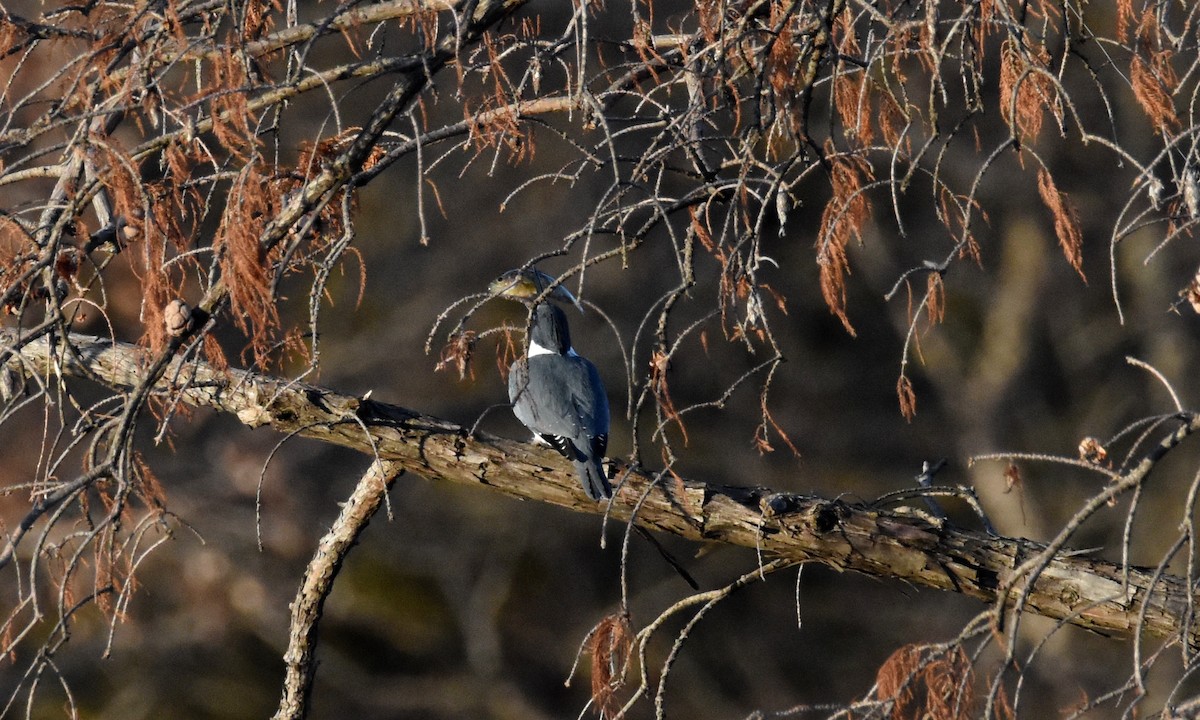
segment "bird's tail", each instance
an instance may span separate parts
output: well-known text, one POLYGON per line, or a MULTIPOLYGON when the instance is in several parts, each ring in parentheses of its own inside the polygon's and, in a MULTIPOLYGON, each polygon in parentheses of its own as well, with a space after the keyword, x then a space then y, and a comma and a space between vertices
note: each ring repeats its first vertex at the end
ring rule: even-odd
POLYGON ((589 459, 578 460, 574 463, 580 481, 586 494, 593 500, 609 499, 612 495, 612 491, 610 483, 605 473, 599 458, 587 458, 589 459))

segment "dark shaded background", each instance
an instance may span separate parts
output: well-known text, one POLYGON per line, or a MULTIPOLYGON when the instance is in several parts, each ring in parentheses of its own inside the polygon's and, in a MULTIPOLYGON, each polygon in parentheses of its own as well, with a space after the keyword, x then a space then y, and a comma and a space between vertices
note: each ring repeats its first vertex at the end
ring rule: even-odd
MULTIPOLYGON (((1124 360, 1132 355, 1158 368, 1191 403, 1197 355, 1195 315, 1166 312, 1198 263, 1192 242, 1176 242, 1143 264, 1162 232, 1151 227, 1116 247, 1117 277, 1126 317, 1120 325, 1109 286, 1108 237, 1135 175, 1110 154, 1067 137, 1038 147, 1083 220, 1085 284, 1063 258, 1030 171, 1011 153, 995 166, 982 185, 981 267, 960 261, 946 277, 947 322, 920 337, 915 420, 902 419, 894 391, 907 324, 906 296, 882 300, 904 270, 950 251, 919 187, 905 200, 907 237, 889 220, 886 195, 872 195, 877 215, 863 244, 850 249, 849 313, 858 337, 849 336, 821 301, 813 244, 823 201, 818 190, 766 247, 779 266, 763 275, 787 300, 787 312, 769 315, 788 359, 770 389, 770 410, 800 451, 760 455, 751 442, 759 418, 757 386, 742 386, 724 410, 704 409, 686 416, 688 443, 672 429, 681 474, 704 481, 862 499, 910 486, 923 460, 950 459, 938 481, 974 485, 1001 533, 1046 540, 1100 487, 1096 477, 1064 467, 1023 463, 1024 486, 1007 494, 1000 462, 966 463, 973 455, 1005 450, 1073 455, 1082 436, 1108 437, 1136 418, 1172 409, 1160 384, 1124 360)), ((600 549, 601 519, 512 500, 480 488, 450 487, 408 475, 395 484, 388 517, 377 516, 343 570, 323 618, 314 717, 567 718, 578 715, 590 694, 586 668, 564 687, 582 639, 619 602, 619 526, 608 527, 608 549, 600 549)), ((87 718, 259 718, 273 713, 279 693, 290 601, 315 544, 369 462, 364 457, 304 440, 285 439, 203 410, 175 421, 174 449, 140 439, 183 526, 140 568, 140 585, 108 657, 100 658, 110 628, 96 613, 83 618, 58 662, 87 718)), ((471 380, 433 371, 444 331, 425 354, 425 338, 442 309, 545 250, 583 224, 607 178, 587 177, 575 185, 538 183, 499 206, 524 179, 560 168, 567 150, 543 131, 533 161, 513 167, 486 154, 463 171, 465 155, 434 173, 445 215, 426 197, 429 243, 419 243, 415 160, 401 161, 363 191, 357 222, 367 292, 357 304, 359 267, 349 261, 323 312, 319 384, 469 424, 506 395, 489 342, 480 343, 471 380)), ((869 691, 878 665, 903 643, 951 639, 982 606, 963 598, 812 566, 802 571, 797 608, 795 571, 752 585, 718 606, 694 631, 667 686, 671 717, 732 718, 809 703, 841 703, 869 691)), ((1129 645, 1068 628, 1055 633, 1031 661, 1022 699, 1028 717, 1046 717, 1119 684, 1131 671, 1129 645)), ((659 236, 631 256, 629 268, 612 261, 588 271, 582 296, 609 313, 627 344, 654 300, 678 282, 670 248, 659 236)), ((1197 454, 1186 446, 1156 473, 1134 523, 1134 563, 1156 564, 1178 523, 1197 454)), ((678 407, 711 400, 758 360, 711 326, 707 351, 693 338, 672 366, 671 391, 678 407)), ((577 348, 596 362, 610 386, 615 415, 610 455, 630 451, 620 353, 605 322, 590 312, 570 315, 577 348)), ((636 537, 630 570, 632 620, 643 625, 685 593, 687 587, 636 537)), ((694 559, 695 546, 663 537, 707 590, 755 568, 754 552, 720 547, 694 559)), ((1126 502, 1085 525, 1073 544, 1117 560, 1126 502)), ((7 485, 31 471, 40 443, 40 421, 31 412, 27 437, 10 437, 0 472, 7 485)), ((714 307, 717 266, 707 255, 696 263, 701 280, 681 306, 678 326, 714 307)), ((494 301, 470 319, 475 330, 523 321, 517 306, 494 301)), ((964 142, 946 160, 949 170, 970 178, 983 160, 964 142)), ((504 409, 488 414, 481 428, 510 437, 526 434, 504 409)), ((650 646, 656 670, 683 620, 676 618, 650 646)), ((137 299, 114 309, 118 328, 136 328, 137 299)), ((1144 158, 1161 140, 1149 133, 1126 144, 1144 158)), ((1032 617, 1024 628, 1032 643, 1050 631, 1052 624, 1032 617)), ((634 354, 634 375, 648 372, 645 343, 634 354)), ((579 259, 545 261, 541 269, 556 274, 579 259)), ((1123 117, 1139 113, 1126 96, 1114 103, 1123 117)), ((460 111, 448 102, 430 109, 452 120, 460 111)), ((1167 659, 1150 682, 1171 681, 1167 659)), ((535 3, 547 25, 564 20, 535 3)), ((1076 98, 1085 118, 1100 105, 1076 98)), ((353 97, 369 108, 372 87, 353 97)), ((957 521, 972 526, 970 515, 953 507, 957 521)), ((291 312, 304 313, 301 291, 291 312)), ((38 716, 61 710, 50 701, 38 716)), ((653 716, 645 704, 633 716, 653 716)))

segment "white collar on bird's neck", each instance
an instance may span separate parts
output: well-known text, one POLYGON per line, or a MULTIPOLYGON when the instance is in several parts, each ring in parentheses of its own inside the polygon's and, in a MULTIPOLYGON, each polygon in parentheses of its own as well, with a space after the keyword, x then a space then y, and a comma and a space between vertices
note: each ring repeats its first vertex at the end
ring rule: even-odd
MULTIPOLYGON (((554 351, 541 345, 534 341, 531 341, 528 354, 528 357, 531 358, 542 355, 552 355, 559 354, 554 351)), ((572 347, 565 354, 565 356, 574 358, 575 357, 580 357, 572 347)))

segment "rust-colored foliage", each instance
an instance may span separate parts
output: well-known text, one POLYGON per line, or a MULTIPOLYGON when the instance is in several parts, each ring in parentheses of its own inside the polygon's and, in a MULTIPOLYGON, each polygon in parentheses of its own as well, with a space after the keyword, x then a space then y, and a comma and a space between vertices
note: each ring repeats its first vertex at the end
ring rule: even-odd
POLYGON ((787 434, 774 418, 767 405, 768 393, 764 392, 760 394, 760 405, 762 417, 762 421, 756 429, 752 442, 760 454, 774 452, 774 448, 769 441, 768 428, 773 429, 784 443, 796 457, 800 457, 801 453, 787 434))
MULTIPOLYGON (((92 590, 95 594, 95 602, 101 612, 111 617, 114 611, 113 594, 121 590, 122 574, 118 566, 120 552, 114 542, 115 528, 110 524, 100 529, 98 536, 92 546, 94 567, 93 586, 92 590)), ((64 583, 71 583, 71 577, 64 577, 64 583)))
MULTIPOLYGON (((94 566, 93 586, 90 591, 95 593, 96 606, 103 612, 117 619, 123 619, 122 606, 114 603, 114 599, 133 592, 138 584, 134 575, 134 563, 125 543, 121 540, 119 523, 112 523, 101 527, 92 546, 94 566)), ((132 460, 135 484, 130 488, 132 496, 139 499, 156 512, 160 512, 166 501, 164 492, 158 480, 140 453, 134 452, 132 460)), ((128 500, 122 499, 118 509, 117 498, 101 490, 99 497, 107 513, 119 512, 122 520, 129 515, 128 500)), ((73 581, 71 577, 64 576, 62 581, 68 585, 73 581)))
MULTIPOLYGON (((94 152, 102 182, 112 200, 115 214, 124 224, 116 243, 128 243, 128 251, 124 255, 139 283, 141 291, 140 318, 143 325, 142 344, 157 354, 170 340, 164 315, 169 302, 179 295, 179 280, 163 268, 168 258, 167 241, 172 239, 176 248, 185 247, 188 235, 182 226, 186 194, 174 184, 164 181, 155 187, 149 187, 142 181, 138 167, 114 139, 95 143, 94 152)), ((178 156, 174 162, 183 162, 178 156)))
POLYGON ((83 253, 77 248, 68 248, 58 252, 54 264, 54 270, 56 277, 67 283, 76 283, 79 267, 79 263, 83 253))
POLYGON ((911 141, 905 133, 908 124, 910 120, 899 104, 890 94, 880 93, 879 98, 880 111, 878 122, 880 131, 886 144, 891 148, 896 148, 903 142, 904 146, 899 148, 906 156, 911 150, 911 141))
POLYGON ((820 285, 824 299, 831 312, 840 319, 847 332, 855 336, 855 331, 846 313, 846 292, 845 279, 850 270, 845 248, 853 237, 862 242, 862 231, 871 214, 870 205, 863 188, 872 178, 871 168, 862 158, 854 155, 833 155, 831 145, 827 145, 832 195, 822 214, 818 244, 818 261, 820 268, 820 285))
POLYGON ((846 136, 860 146, 867 146, 873 141, 874 127, 871 116, 869 99, 866 92, 866 83, 861 72, 840 72, 834 81, 833 88, 835 106, 845 128, 846 136))
POLYGON ((1027 41, 1022 43, 1010 38, 1001 46, 1000 89, 1000 110, 1003 118, 1017 138, 1024 142, 1036 140, 1042 127, 1045 110, 1056 108, 1057 96, 1053 79, 1047 69, 1051 58, 1045 47, 1027 41))
POLYGON ((1056 235, 1067 260, 1085 282, 1087 280, 1082 268, 1082 250, 1083 238, 1076 209, 1069 202, 1065 194, 1058 190, 1050 173, 1043 168, 1038 171, 1038 189, 1043 202, 1050 211, 1054 221, 1056 235))
POLYGON ((650 364, 650 386, 662 415, 666 421, 676 423, 683 437, 684 445, 688 444, 688 434, 684 423, 671 398, 667 376, 670 366, 670 359, 668 353, 661 349, 657 349, 653 352, 650 364))
MULTIPOLYGON (((1175 114, 1175 104, 1171 102, 1170 91, 1176 79, 1169 74, 1158 72, 1139 55, 1135 55, 1129 62, 1129 78, 1133 85, 1133 94, 1153 125, 1159 130, 1175 128, 1180 122, 1175 114)), ((1164 64, 1166 68, 1171 67, 1164 64)))
POLYGON ((632 648, 633 634, 628 616, 622 613, 610 615, 601 620, 591 634, 589 645, 591 660, 591 686, 593 702, 602 718, 613 717, 617 710, 616 701, 616 691, 621 687, 632 648))
MULTIPOLYGON (((968 720, 974 717, 976 698, 974 672, 969 658, 961 646, 947 649, 911 644, 900 648, 891 655, 878 670, 876 679, 879 699, 892 702, 891 717, 895 720, 910 720, 914 718, 926 718, 930 720, 968 720)), ((1013 717, 1004 689, 1000 688, 999 693, 1001 697, 997 703, 998 716, 1007 720, 1013 717)))
POLYGON ((725 4, 722 0, 696 0, 695 7, 698 28, 706 43, 710 44, 715 42, 721 29, 721 25, 724 19, 722 12, 725 4))
POLYGON ((404 16, 401 21, 402 26, 409 30, 414 36, 423 40, 423 50, 430 51, 435 48, 439 34, 440 16, 434 3, 427 4, 421 3, 416 7, 416 11, 404 16))
POLYGON ((994 31, 995 27, 994 21, 996 14, 996 0, 981 0, 976 3, 975 10, 977 17, 974 27, 973 36, 976 49, 982 59, 985 46, 985 42, 990 31, 994 31))
POLYGON ((499 52, 495 40, 490 34, 484 37, 484 47, 488 55, 491 69, 492 91, 484 95, 480 105, 463 103, 464 120, 468 123, 470 140, 478 152, 488 149, 508 148, 510 161, 515 162, 524 157, 530 139, 526 134, 528 127, 520 121, 512 103, 518 96, 498 59, 499 52))
POLYGON ((737 293, 735 275, 730 256, 723 247, 718 245, 708 227, 708 219, 706 214, 702 214, 694 207, 688 207, 690 222, 689 228, 692 235, 717 262, 721 268, 718 287, 718 301, 721 313, 722 329, 727 339, 733 337, 728 324, 728 312, 736 301, 737 293))
POLYGON ((274 27, 274 19, 267 11, 268 7, 280 13, 283 9, 279 0, 271 0, 267 2, 252 2, 245 5, 241 14, 240 26, 241 32, 241 41, 248 42, 257 39, 274 27))
MULTIPOLYGON (((756 289, 741 263, 742 258, 718 243, 708 225, 707 213, 700 213, 695 207, 688 207, 691 234, 721 267, 718 285, 718 302, 720 310, 722 331, 728 340, 737 340, 752 334, 762 340, 766 340, 761 315, 761 305, 756 295, 751 299, 756 289), (730 316, 738 306, 746 307, 745 322, 730 322, 730 316)), ((786 298, 766 283, 758 283, 757 287, 770 295, 779 309, 786 314, 786 298)))
POLYGON ((515 339, 515 331, 518 329, 506 322, 499 328, 503 336, 496 346, 496 364, 502 380, 506 383, 512 363, 521 355, 521 347, 515 339))
POLYGON ((901 374, 898 379, 897 384, 897 394, 901 413, 906 420, 910 421, 915 417, 916 409, 916 395, 910 379, 905 375, 901 374))
POLYGON ((1134 50, 1130 62, 1130 81, 1135 98, 1158 132, 1177 130, 1180 125, 1172 97, 1179 84, 1179 78, 1172 64, 1174 54, 1168 43, 1163 40, 1157 14, 1153 12, 1144 12, 1138 25, 1134 50))
POLYGON ((142 343, 156 353, 164 348, 170 340, 165 315, 168 306, 175 293, 168 281, 167 275, 162 269, 165 256, 163 237, 154 232, 140 243, 141 253, 130 253, 131 258, 140 256, 140 268, 135 270, 139 275, 142 292, 142 314, 143 328, 142 343))
POLYGON ((3 292, 3 311, 10 314, 19 312, 31 295, 38 292, 34 287, 35 278, 28 276, 36 266, 37 254, 34 242, 16 222, 8 218, 0 217, 0 292, 3 292))
POLYGON ((767 283, 760 283, 758 287, 765 292, 771 297, 779 311, 786 315, 788 314, 787 303, 787 298, 767 283))
MULTIPOLYGON (((0 16, 0 58, 5 58, 17 51, 19 42, 23 40, 24 33, 13 23, 6 18, 0 16)), ((8 77, 6 72, 4 76, 7 81, 8 77)))
POLYGON ((1133 8, 1133 0, 1117 0, 1117 38, 1123 43, 1128 42, 1130 36, 1129 29, 1136 24, 1138 12, 1133 8))
POLYGON ((941 273, 931 271, 927 276, 927 316, 931 326, 943 322, 945 314, 945 287, 941 273))
MULTIPOLYGON (((361 131, 361 127, 350 127, 337 134, 315 142, 305 141, 300 144, 296 166, 299 175, 308 178, 323 170, 348 150, 361 131)), ((341 204, 330 201, 322 206, 313 227, 319 236, 334 238, 341 236, 346 230, 341 204)), ((298 177, 281 176, 274 181, 279 197, 290 198, 302 191, 303 185, 298 177)), ((362 163, 362 172, 374 168, 386 154, 384 148, 375 145, 367 154, 362 163)), ((352 212, 358 208, 358 196, 351 191, 349 208, 352 212)), ((321 237, 316 237, 317 244, 321 245, 321 237)))
POLYGON ((246 66, 244 57, 228 48, 223 54, 211 60, 211 80, 205 84, 202 94, 211 104, 211 115, 213 119, 213 132, 220 143, 230 154, 242 161, 249 161, 259 145, 254 129, 257 118, 249 106, 246 93, 255 85, 246 66))
POLYGON ((478 107, 464 104, 465 118, 469 125, 469 137, 477 153, 490 149, 498 149, 505 150, 510 164, 516 164, 524 160, 532 159, 534 152, 533 136, 529 124, 521 122, 516 109, 506 101, 505 97, 497 88, 497 93, 486 97, 478 107))
POLYGON ((270 333, 279 327, 278 308, 274 300, 269 260, 259 241, 266 224, 278 210, 279 198, 258 166, 248 165, 241 170, 230 189, 228 201, 213 242, 214 250, 219 258, 222 278, 228 290, 233 318, 238 328, 247 334, 256 364, 265 361, 271 340, 270 333))
POLYGON ((773 92, 776 113, 789 121, 788 129, 794 136, 802 133, 802 121, 800 104, 798 100, 803 88, 800 83, 804 74, 801 67, 801 50, 807 45, 797 38, 795 25, 797 13, 793 12, 791 0, 777 0, 770 3, 769 26, 776 29, 778 34, 771 46, 763 71, 773 92))
MULTIPOLYGON (((163 216, 169 212, 175 223, 179 223, 185 218, 194 218, 200 216, 204 201, 200 190, 188 181, 192 179, 194 169, 200 162, 200 145, 194 137, 189 140, 178 139, 168 144, 162 155, 166 169, 165 176, 161 182, 161 194, 170 198, 169 208, 160 213, 156 207, 156 220, 162 225, 168 222, 163 216)), ((191 232, 184 232, 181 225, 179 232, 168 232, 178 248, 182 249, 187 243, 191 232)))
POLYGON ((465 379, 469 372, 472 382, 475 378, 471 361, 476 340, 476 333, 470 330, 454 333, 441 351, 439 359, 434 370, 439 372, 447 369, 452 366, 457 370, 460 381, 465 379))
MULTIPOLYGON (((655 51, 652 38, 653 34, 650 23, 643 18, 638 18, 634 23, 630 37, 630 43, 644 65, 653 67, 662 57, 655 51)), ((659 81, 659 76, 655 74, 655 80, 659 81)))
POLYGON ((136 491, 138 495, 149 507, 162 509, 166 506, 166 494, 158 478, 140 452, 134 452, 133 457, 135 468, 134 476, 137 481, 136 491))
MULTIPOLYGON (((160 351, 174 338, 197 340, 210 364, 228 367, 220 342, 238 325, 250 341, 256 363, 301 332, 284 318, 304 315, 304 331, 318 332, 318 312, 354 247, 355 196, 343 187, 342 160, 365 126, 390 128, 413 136, 371 147, 365 170, 416 156, 420 208, 478 155, 530 159, 535 135, 551 145, 528 182, 500 172, 475 189, 460 184, 444 199, 470 205, 468 190, 534 204, 571 185, 569 217, 526 250, 549 260, 559 240, 577 269, 639 265, 637 309, 650 324, 662 307, 657 335, 630 326, 635 356, 652 346, 631 417, 655 416, 664 466, 682 494, 673 424, 688 438, 669 365, 707 347, 715 308, 727 339, 744 342, 749 358, 715 357, 710 386, 759 385, 762 411, 751 443, 762 453, 790 443, 767 403, 774 369, 796 332, 782 295, 811 291, 796 274, 796 238, 815 235, 821 294, 849 334, 849 277, 875 203, 889 252, 871 253, 873 287, 898 272, 908 293, 910 327, 895 389, 902 415, 911 420, 917 411, 911 363, 927 341, 918 311, 933 325, 947 314, 943 274, 957 260, 981 258, 976 238, 984 208, 1013 203, 1002 184, 1010 134, 1021 162, 1047 163, 1037 183, 1067 261, 1082 276, 1082 223, 1056 183, 1062 147, 1036 144, 1048 110, 1062 123, 1069 91, 1082 123, 1130 174, 1147 168, 1177 189, 1152 195, 1153 213, 1142 214, 1144 183, 1120 215, 1122 232, 1184 234, 1200 215, 1184 102, 1195 86, 1193 17, 1164 5, 1117 0, 1115 43, 1107 11, 1097 18, 1055 0, 883 3, 695 0, 688 13, 648 0, 633 0, 634 17, 590 17, 603 3, 592 0, 566 20, 531 4, 485 33, 475 16, 501 18, 512 3, 312 3, 286 16, 281 0, 254 3, 100 2, 21 4, 0 12, 0 61, 6 206, 0 219, 0 282, 22 329, 49 318, 20 302, 77 293, 66 306, 103 315, 115 336, 129 333, 126 308, 141 308, 147 346, 160 351), (425 83, 411 107, 400 107, 380 84, 403 88, 425 83), (1137 96, 1136 124, 1110 110, 1137 96), (1182 136, 1148 143, 1144 112, 1163 134, 1182 136), (333 125, 347 130, 302 144, 299 137, 333 125), (818 222, 811 211, 827 178, 830 188, 818 222), (273 224, 280 215, 300 223, 287 229, 273 224)), ((181 417, 169 392, 151 398, 148 413, 128 403, 146 394, 112 382, 104 398, 94 383, 77 399, 74 380, 48 385, 37 475, 16 486, 41 499, 68 480, 63 463, 98 436, 87 461, 100 477, 77 504, 36 520, 51 545, 24 544, 16 561, 36 570, 42 548, 80 561, 64 597, 86 604, 98 585, 129 588, 122 575, 136 566, 139 526, 126 502, 150 521, 166 500, 142 458, 109 469, 105 420, 181 417)), ((908 648, 881 667, 879 685, 899 716, 945 719, 973 710, 971 666, 957 649, 908 648)), ((633 639, 627 616, 607 617, 590 639, 594 700, 602 714, 613 714, 633 639)), ((520 328, 468 331, 465 318, 437 357, 436 369, 468 378, 479 339, 499 333, 495 357, 503 374, 520 350, 520 328)), ((1089 441, 1079 449, 1085 461, 1106 465, 1105 449, 1089 441)), ((1184 295, 1200 311, 1200 279, 1184 295)), ((70 329, 69 320, 49 329, 57 344, 70 329)), ((29 598, 47 594, 32 571, 29 598)), ((1004 473, 1011 489, 1021 483, 1015 464, 1004 473)), ((387 183, 373 172, 348 182, 387 183)), ((31 639, 58 631, 30 625, 31 639)))
POLYGON ((1015 462, 1009 461, 1003 472, 1003 477, 1005 488, 1002 494, 1008 494, 1015 491, 1020 511, 1022 525, 1026 520, 1024 501, 1024 483, 1020 468, 1015 462))
POLYGON ((989 220, 988 215, 977 199, 953 193, 949 188, 942 186, 937 193, 939 214, 942 223, 951 233, 960 238, 959 258, 970 258, 978 265, 983 264, 978 243, 968 224, 968 210, 985 222, 989 220))
POLYGON ((97 173, 104 188, 111 198, 115 214, 125 222, 129 232, 117 241, 143 238, 147 233, 145 227, 145 208, 150 205, 150 199, 142 182, 137 166, 120 145, 113 139, 99 139, 88 149, 94 154, 97 167, 97 173))
POLYGON ((766 432, 764 423, 756 427, 752 442, 753 445, 760 455, 768 453, 774 452, 774 448, 770 443, 766 432))
MULTIPOLYGON (((843 63, 833 82, 833 97, 836 110, 845 128, 846 135, 860 146, 869 146, 874 140, 875 123, 871 108, 871 101, 865 71, 843 63)), ((852 15, 845 11, 839 17, 833 28, 834 45, 842 56, 857 57, 862 53, 854 30, 852 15)))
POLYGON ((205 359, 216 371, 221 372, 227 371, 229 366, 227 358, 217 339, 210 334, 205 334, 203 344, 203 351, 205 359))

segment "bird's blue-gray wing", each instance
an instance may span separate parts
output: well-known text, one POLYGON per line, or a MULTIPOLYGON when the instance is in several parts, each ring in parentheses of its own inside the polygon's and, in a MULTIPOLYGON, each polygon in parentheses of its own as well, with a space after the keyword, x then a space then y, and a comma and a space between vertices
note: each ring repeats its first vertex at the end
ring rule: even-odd
MULTIPOLYGON (((510 368, 509 391, 515 415, 526 427, 540 434, 576 438, 581 437, 584 428, 578 402, 581 394, 591 396, 590 381, 576 364, 561 356, 537 356, 528 361, 519 360, 510 368), (587 393, 581 393, 581 389, 586 389, 587 393)), ((595 403, 594 399, 590 399, 583 406, 588 409, 595 403)))
POLYGON ((600 462, 605 455, 610 416, 607 397, 595 366, 585 359, 558 355, 543 355, 527 360, 519 360, 510 368, 509 387, 514 413, 526 427, 538 434, 560 453, 574 462, 582 485, 589 497, 597 500, 611 496, 611 488, 600 462))
POLYGON ((576 401, 576 407, 584 433, 589 438, 593 456, 603 457, 606 451, 610 420, 610 412, 607 394, 596 366, 585 358, 570 358, 576 366, 581 385, 586 389, 576 401))

